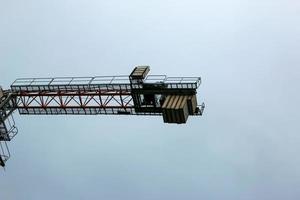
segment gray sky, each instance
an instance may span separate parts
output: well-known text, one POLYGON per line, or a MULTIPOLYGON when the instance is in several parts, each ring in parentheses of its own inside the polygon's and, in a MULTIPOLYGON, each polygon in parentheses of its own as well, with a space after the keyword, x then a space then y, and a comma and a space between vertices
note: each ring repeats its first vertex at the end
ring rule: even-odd
POLYGON ((15 0, 8 1, 0 0, 0 63, 1 85, 6 88, 18 77, 85 76, 129 74, 134 66, 142 64, 150 65, 152 74, 166 74, 170 76, 201 76, 203 81, 197 97, 207 104, 204 117, 191 117, 186 125, 174 125, 164 124, 161 117, 123 116, 20 116, 16 113, 15 117, 20 132, 9 145, 13 157, 7 162, 6 172, 0 172, 0 199, 11 200, 70 199, 137 200, 197 200, 201 199, 214 200, 224 199, 233 200, 272 200, 281 199, 298 200, 300 196, 300 157, 299 93, 300 57, 300 3, 296 0, 261 0, 161 1, 113 0, 109 1, 57 0, 46 1, 30 0, 25 1, 15 0))

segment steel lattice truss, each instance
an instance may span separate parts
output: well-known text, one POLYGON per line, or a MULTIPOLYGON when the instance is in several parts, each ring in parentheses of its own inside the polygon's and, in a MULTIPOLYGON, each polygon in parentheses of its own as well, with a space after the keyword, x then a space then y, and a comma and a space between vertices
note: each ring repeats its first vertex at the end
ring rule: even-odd
POLYGON ((72 114, 76 115, 81 114, 90 114, 88 115, 97 114, 134 114, 134 105, 132 97, 130 92, 121 90, 117 91, 100 91, 65 91, 43 92, 21 92, 17 97, 17 107, 21 115, 22 114, 72 114))

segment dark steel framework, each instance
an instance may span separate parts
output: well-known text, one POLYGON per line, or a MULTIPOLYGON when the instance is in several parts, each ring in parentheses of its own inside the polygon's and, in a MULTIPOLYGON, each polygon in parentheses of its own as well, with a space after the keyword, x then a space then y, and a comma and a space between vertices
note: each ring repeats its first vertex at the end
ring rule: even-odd
MULTIPOLYGON (((1 116, 0 121, 0 165, 4 166, 10 155, 6 142, 11 140, 17 134, 17 130, 12 117, 12 112, 17 109, 21 115, 87 115, 108 114, 145 115, 162 115, 162 103, 167 95, 196 95, 196 91, 201 83, 201 77, 168 77, 164 75, 150 75, 146 76, 149 71, 149 67, 143 67, 134 69, 130 76, 107 76, 85 77, 70 77, 48 78, 24 78, 15 80, 12 84, 10 90, 5 90, 1 99, 0 112, 1 116), (140 77, 138 73, 143 73, 140 77)), ((202 115, 204 108, 204 103, 199 106, 193 115, 202 115)))

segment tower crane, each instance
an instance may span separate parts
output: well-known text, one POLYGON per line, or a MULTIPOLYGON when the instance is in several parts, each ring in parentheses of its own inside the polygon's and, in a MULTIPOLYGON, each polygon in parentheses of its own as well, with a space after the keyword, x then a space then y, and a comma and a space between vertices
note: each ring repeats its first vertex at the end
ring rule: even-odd
POLYGON ((150 68, 149 66, 139 66, 134 68, 129 76, 106 76, 84 77, 33 78, 21 78, 17 79, 11 84, 10 89, 5 90, 0 87, 0 166, 4 167, 6 162, 10 157, 10 152, 7 144, 18 132, 13 116, 13 112, 17 109, 20 115, 96 115, 100 114, 105 115, 147 115, 162 116, 165 123, 173 123, 182 124, 186 122, 189 115, 196 116, 202 116, 205 104, 198 105, 196 96, 197 90, 201 83, 201 77, 168 77, 165 75, 148 75, 150 68))

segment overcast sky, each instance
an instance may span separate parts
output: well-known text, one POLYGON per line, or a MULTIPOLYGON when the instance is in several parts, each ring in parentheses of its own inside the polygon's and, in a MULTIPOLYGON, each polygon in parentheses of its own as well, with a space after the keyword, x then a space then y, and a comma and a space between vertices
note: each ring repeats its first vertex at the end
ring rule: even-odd
POLYGON ((133 116, 20 116, 16 111, 15 118, 20 132, 9 144, 12 157, 7 163, 6 171, 0 171, 0 200, 57 200, 70 199, 74 200, 91 199, 116 200, 200 200, 228 200, 298 200, 300 196, 300 127, 299 118, 300 86, 299 82, 300 70, 300 4, 298 0, 215 0, 205 1, 187 0, 183 1, 161 0, 144 1, 132 0, 89 0, 53 0, 49 1, 29 0, 0 0, 0 85, 7 89, 16 78, 28 77, 119 75, 128 75, 135 65, 151 65, 151 74, 166 74, 170 76, 202 76, 203 83, 198 91, 198 101, 207 103, 203 117, 190 117, 185 125, 164 124, 161 117, 133 116))

